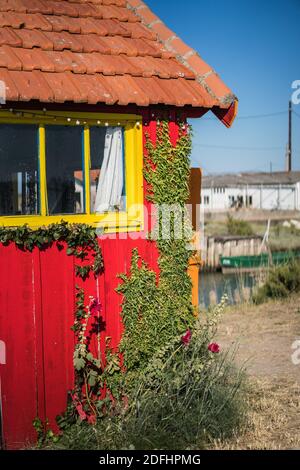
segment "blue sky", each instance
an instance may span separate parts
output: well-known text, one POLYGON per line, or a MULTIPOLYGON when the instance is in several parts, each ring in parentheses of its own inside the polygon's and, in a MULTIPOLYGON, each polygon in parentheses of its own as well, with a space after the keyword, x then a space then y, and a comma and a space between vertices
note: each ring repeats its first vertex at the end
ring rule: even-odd
MULTIPOLYGON (((288 102, 292 94, 291 83, 295 80, 300 80, 300 0, 204 0, 187 0, 182 2, 171 0, 145 0, 149 7, 174 31, 190 46, 197 50, 203 59, 209 63, 219 74, 223 80, 239 98, 239 117, 281 112, 285 113, 266 118, 238 119, 231 129, 227 129, 208 113, 204 118, 192 121, 194 129, 194 138, 192 160, 193 164, 202 167, 206 173, 219 172, 262 171, 270 171, 270 162, 274 171, 284 170, 285 148, 287 143, 288 127, 288 102)), ((293 114, 293 169, 300 170, 300 118, 293 114)), ((300 115, 300 104, 292 107, 300 115)))

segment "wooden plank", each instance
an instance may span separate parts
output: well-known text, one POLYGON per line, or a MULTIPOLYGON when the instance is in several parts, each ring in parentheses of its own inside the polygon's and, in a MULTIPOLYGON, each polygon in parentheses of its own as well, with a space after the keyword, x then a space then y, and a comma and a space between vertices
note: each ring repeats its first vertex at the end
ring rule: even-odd
POLYGON ((31 253, 24 253, 17 249, 13 244, 8 247, 0 246, 0 282, 1 286, 0 295, 0 339, 6 343, 6 365, 0 365, 2 396, 4 438, 7 448, 11 449, 21 447, 35 440, 35 433, 32 423, 38 412, 36 344, 35 345, 36 312, 34 303, 33 276, 33 262, 31 253))
POLYGON ((43 328, 43 353, 45 377, 45 413, 51 427, 56 430, 56 424, 55 419, 57 415, 65 411, 67 400, 67 391, 72 389, 74 384, 73 356, 74 346, 74 335, 71 330, 74 320, 74 301, 75 297, 74 284, 74 257, 66 255, 66 249, 60 251, 55 245, 54 247, 45 250, 40 253, 41 265, 41 294, 43 310, 42 314, 43 328))

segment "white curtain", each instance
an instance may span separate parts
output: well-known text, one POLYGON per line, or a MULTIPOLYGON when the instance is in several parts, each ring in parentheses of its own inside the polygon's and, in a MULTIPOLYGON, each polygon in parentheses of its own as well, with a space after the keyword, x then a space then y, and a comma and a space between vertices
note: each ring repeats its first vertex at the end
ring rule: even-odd
POLYGON ((117 205, 118 208, 121 204, 124 178, 123 159, 123 144, 122 127, 108 127, 106 133, 105 140, 104 157, 102 165, 97 189, 95 205, 96 213, 102 213, 110 210, 114 210, 117 205))

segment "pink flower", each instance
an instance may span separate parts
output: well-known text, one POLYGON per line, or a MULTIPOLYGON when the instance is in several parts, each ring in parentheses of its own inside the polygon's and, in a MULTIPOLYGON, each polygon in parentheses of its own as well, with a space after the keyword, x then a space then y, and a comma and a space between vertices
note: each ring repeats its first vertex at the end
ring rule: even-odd
POLYGON ((208 346, 208 350, 213 353, 219 353, 220 351, 220 346, 216 343, 212 343, 208 346))
POLYGON ((81 420, 82 421, 86 420, 87 419, 87 415, 86 415, 85 411, 84 411, 81 403, 79 403, 76 405, 76 409, 81 420))
POLYGON ((96 423, 96 417, 95 415, 92 415, 88 416, 87 420, 90 425, 95 425, 96 423))
POLYGON ((191 330, 187 330, 187 332, 182 336, 181 340, 183 344, 187 346, 190 342, 192 337, 192 333, 191 330))
POLYGON ((90 305, 89 304, 89 309, 91 313, 91 314, 95 315, 101 311, 101 304, 98 299, 99 298, 91 298, 90 305))
POLYGON ((78 396, 79 395, 76 394, 72 395, 72 400, 74 404, 79 416, 82 422, 83 421, 88 418, 84 410, 82 405, 78 400, 78 396))

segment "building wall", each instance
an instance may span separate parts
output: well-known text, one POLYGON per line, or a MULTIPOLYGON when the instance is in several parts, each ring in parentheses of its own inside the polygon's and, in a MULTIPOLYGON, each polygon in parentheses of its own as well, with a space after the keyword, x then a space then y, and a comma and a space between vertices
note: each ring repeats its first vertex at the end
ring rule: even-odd
POLYGON ((248 201, 248 207, 253 209, 274 210, 278 209, 283 210, 300 210, 300 182, 293 185, 283 185, 261 186, 262 185, 243 187, 217 188, 202 188, 202 203, 206 212, 211 211, 228 211, 232 206, 231 201, 236 201, 240 198, 242 198, 244 208, 246 205, 246 201, 248 201))
MULTIPOLYGON (((73 360, 74 338, 71 328, 74 322, 75 296, 75 284, 83 286, 87 295, 99 297, 103 309, 99 315, 101 330, 100 340, 93 340, 92 348, 94 353, 103 354, 106 336, 112 338, 112 348, 117 346, 122 335, 121 310, 122 297, 115 290, 120 282, 118 274, 130 271, 132 249, 137 248, 141 256, 158 275, 158 252, 155 243, 140 238, 140 233, 134 233, 129 239, 123 234, 106 236, 99 239, 104 259, 104 273, 97 278, 92 277, 83 282, 74 276, 74 258, 54 245, 45 250, 34 249, 32 253, 20 251, 14 244, 7 246, 0 245, 0 337, 1 345, 5 344, 6 352, 5 364, 0 363, 0 412, 2 407, 2 437, 7 448, 19 448, 34 441, 36 436, 32 423, 37 416, 43 421, 48 420, 51 428, 56 429, 55 417, 66 409, 67 392, 73 388, 74 382, 73 360)), ((154 145, 156 138, 156 120, 159 116, 148 112, 144 119, 144 146, 148 134, 154 145)), ((175 146, 178 136, 178 127, 175 114, 170 116, 170 137, 175 146)), ((148 226, 149 230, 153 222, 149 210, 148 226)), ((144 191, 148 186, 144 181, 144 191)), ((149 204, 145 199, 145 204, 149 209, 149 204)))

